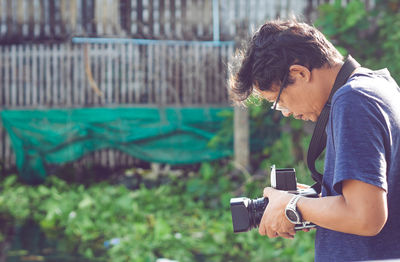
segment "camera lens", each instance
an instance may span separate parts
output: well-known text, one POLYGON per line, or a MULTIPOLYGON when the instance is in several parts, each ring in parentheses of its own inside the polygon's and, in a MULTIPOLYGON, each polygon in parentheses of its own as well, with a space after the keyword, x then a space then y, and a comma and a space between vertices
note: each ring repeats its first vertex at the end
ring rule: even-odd
POLYGON ((268 199, 263 197, 261 198, 251 200, 249 207, 249 213, 251 214, 252 228, 260 227, 259 226, 260 222, 266 207, 267 207, 268 203, 268 199))
POLYGON ((232 198, 230 202, 231 206, 231 212, 232 216, 233 228, 235 233, 248 231, 259 226, 262 217, 265 209, 268 204, 268 199, 266 198, 251 199, 243 197, 241 198, 232 198))

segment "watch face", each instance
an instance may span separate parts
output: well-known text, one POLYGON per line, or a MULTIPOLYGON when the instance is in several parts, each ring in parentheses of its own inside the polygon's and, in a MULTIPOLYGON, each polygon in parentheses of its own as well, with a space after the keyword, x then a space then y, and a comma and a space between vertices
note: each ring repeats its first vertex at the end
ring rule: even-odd
POLYGON ((288 209, 287 211, 286 209, 286 214, 289 220, 293 222, 297 222, 298 220, 298 218, 296 214, 293 210, 288 209))

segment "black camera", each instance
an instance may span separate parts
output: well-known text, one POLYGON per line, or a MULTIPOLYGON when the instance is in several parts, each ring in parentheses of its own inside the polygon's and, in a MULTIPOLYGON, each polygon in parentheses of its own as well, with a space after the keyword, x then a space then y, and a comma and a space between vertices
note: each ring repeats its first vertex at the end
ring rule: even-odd
MULTIPOLYGON (((245 232, 258 227, 264 212, 268 204, 268 199, 263 197, 255 199, 251 199, 244 197, 237 198, 232 198, 230 201, 231 212, 232 216, 233 229, 234 233, 245 232)), ((297 182, 294 168, 290 168, 276 169, 274 164, 271 168, 271 186, 276 189, 287 191, 294 194, 298 194, 307 197, 318 197, 317 193, 313 188, 303 189, 297 189, 297 182)), ((295 230, 299 230, 307 228, 311 228, 315 227, 315 224, 308 222, 302 222, 295 225, 295 230)))

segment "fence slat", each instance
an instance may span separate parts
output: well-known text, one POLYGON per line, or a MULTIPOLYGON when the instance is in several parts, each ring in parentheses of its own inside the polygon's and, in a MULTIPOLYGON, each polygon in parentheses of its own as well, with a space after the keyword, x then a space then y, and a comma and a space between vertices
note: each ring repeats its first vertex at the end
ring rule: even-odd
POLYGON ((59 65, 58 64, 59 72, 59 100, 58 104, 63 105, 65 105, 65 95, 66 79, 68 78, 66 75, 66 65, 67 49, 65 46, 65 44, 61 45, 60 46, 59 53, 59 57, 58 61, 59 65))
MULTIPOLYGON (((49 56, 49 52, 46 52, 46 57, 45 55, 46 63, 46 70, 45 68, 46 76, 46 91, 45 98, 46 96, 45 102, 46 100, 46 106, 51 106, 53 103, 52 91, 53 91, 51 87, 52 80, 54 77, 51 73, 51 69, 50 71, 51 66, 51 62, 52 58, 50 54, 49 56)), ((48 48, 46 45, 46 50, 51 50, 49 46, 48 48)))
POLYGON ((68 45, 68 47, 66 57, 66 65, 65 63, 66 71, 66 84, 65 89, 66 91, 65 104, 67 107, 71 107, 72 105, 72 82, 71 80, 73 75, 72 70, 72 65, 74 49, 74 45, 68 45))
POLYGON ((115 95, 114 96, 113 103, 120 104, 121 102, 121 86, 119 82, 120 75, 121 69, 120 71, 121 65, 121 58, 120 60, 121 52, 121 45, 117 45, 119 46, 114 46, 113 66, 113 88, 112 86, 115 95))
MULTIPOLYGON (((103 87, 101 84, 100 74, 102 73, 100 71, 101 67, 101 63, 100 56, 97 54, 100 54, 100 44, 96 44, 94 45, 93 46, 93 52, 94 56, 93 61, 93 70, 94 76, 93 74, 94 79, 102 94, 103 97, 104 95, 104 90, 102 89, 103 87)), ((92 102, 92 105, 99 105, 101 102, 102 97, 97 95, 94 95, 94 98, 92 102)))
POLYGON ((167 103, 167 77, 168 66, 167 59, 167 49, 166 45, 162 45, 160 49, 159 48, 160 54, 160 64, 159 68, 160 72, 160 80, 158 84, 159 84, 161 91, 160 90, 161 101, 161 105, 165 106, 167 103))
POLYGON ((107 54, 105 57, 105 63, 102 65, 104 66, 106 71, 105 78, 105 98, 104 102, 106 103, 110 103, 112 100, 112 93, 111 78, 112 74, 111 59, 111 53, 110 44, 105 44, 104 46, 105 54, 107 54))
POLYGON ((128 47, 127 54, 128 62, 127 69, 128 67, 127 76, 128 98, 127 103, 134 103, 135 101, 135 93, 136 83, 135 78, 137 73, 136 70, 136 65, 134 69, 133 65, 135 60, 137 59, 133 52, 133 44, 127 44, 127 49, 128 47))
POLYGON ((31 105, 31 91, 32 87, 28 84, 31 83, 31 79, 32 71, 31 73, 32 65, 31 67, 32 60, 32 56, 28 54, 32 51, 32 50, 30 46, 25 46, 25 51, 22 64, 24 68, 24 86, 23 86, 25 93, 24 100, 24 105, 27 106, 31 105))
POLYGON ((38 97, 39 99, 38 104, 40 105, 44 105, 44 101, 45 81, 45 69, 44 71, 45 65, 44 54, 45 52, 44 45, 39 45, 38 56, 38 72, 39 76, 38 85, 37 91, 38 89, 38 97))
POLYGON ((74 51, 73 56, 73 63, 72 61, 73 67, 72 65, 73 72, 73 76, 72 93, 72 97, 73 105, 79 105, 79 103, 81 95, 79 91, 79 89, 83 89, 84 88, 83 85, 87 83, 81 82, 80 84, 79 81, 79 65, 78 58, 80 54, 80 51, 77 47, 74 51))
POLYGON ((146 76, 146 80, 145 85, 141 86, 141 89, 147 90, 147 99, 150 103, 154 102, 153 98, 154 90, 153 79, 154 81, 154 71, 153 69, 154 63, 153 59, 154 57, 153 53, 154 49, 154 45, 150 45, 146 47, 147 51, 147 60, 145 72, 146 76))
POLYGON ((182 49, 177 46, 174 46, 174 54, 175 60, 174 58, 175 64, 175 72, 174 76, 175 82, 174 80, 175 92, 175 102, 177 105, 181 105, 182 103, 181 98, 182 98, 181 94, 182 86, 182 77, 179 76, 183 75, 182 69, 181 50, 182 49))
POLYGON ((17 60, 17 56, 16 47, 14 44, 11 48, 11 64, 12 62, 11 69, 11 81, 12 79, 11 86, 12 86, 11 93, 11 104, 12 106, 16 106, 17 98, 16 100, 17 94, 17 64, 16 66, 17 60))
POLYGON ((10 99, 9 95, 10 95, 11 88, 6 88, 7 86, 11 86, 10 79, 10 68, 11 70, 10 63, 10 58, 11 60, 10 51, 11 47, 6 47, 5 46, 3 55, 4 55, 5 58, 4 63, 5 70, 4 68, 5 74, 4 79, 4 83, 3 87, 5 87, 4 90, 4 103, 2 103, 6 106, 9 106, 10 99))
POLYGON ((32 74, 32 82, 29 84, 28 84, 32 90, 32 104, 31 102, 32 107, 36 107, 36 106, 38 103, 38 88, 39 90, 38 81, 38 46, 36 45, 34 45, 30 48, 32 48, 32 66, 31 70, 32 74))
POLYGON ((24 71, 24 66, 23 62, 24 56, 24 47, 22 46, 17 46, 16 52, 17 58, 17 62, 16 60, 17 66, 16 68, 17 72, 17 80, 16 78, 17 86, 17 104, 20 105, 24 105, 24 90, 23 86, 24 76, 23 77, 24 71))
POLYGON ((160 53, 162 46, 160 45, 154 45, 154 50, 153 48, 154 54, 154 58, 153 63, 154 67, 152 77, 153 81, 154 95, 153 100, 155 104, 160 105, 162 100, 161 81, 162 83, 161 71, 160 67, 161 59, 161 51, 160 53))
POLYGON ((120 56, 120 64, 121 80, 120 78, 121 90, 120 94, 121 96, 121 103, 127 103, 127 94, 126 75, 126 66, 127 68, 126 59, 127 49, 127 45, 125 44, 126 45, 121 45, 120 48, 119 52, 118 52, 120 56))
POLYGON ((61 86, 59 82, 60 70, 59 66, 60 52, 60 46, 61 45, 57 44, 53 47, 55 47, 53 50, 53 61, 52 67, 53 81, 52 85, 54 90, 53 99, 53 103, 57 105, 61 103, 59 101, 60 95, 60 91, 59 91, 61 86))
POLYGON ((78 82, 78 89, 80 92, 80 99, 79 106, 85 106, 86 104, 87 97, 86 96, 88 90, 91 89, 89 85, 88 78, 86 75, 84 63, 84 53, 82 49, 80 49, 77 57, 77 61, 78 65, 77 66, 79 75, 78 82))

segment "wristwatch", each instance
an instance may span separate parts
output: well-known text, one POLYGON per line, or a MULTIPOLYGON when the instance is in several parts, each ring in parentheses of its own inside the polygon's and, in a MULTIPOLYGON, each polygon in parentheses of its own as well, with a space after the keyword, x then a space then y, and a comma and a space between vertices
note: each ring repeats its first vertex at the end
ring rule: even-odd
POLYGON ((290 222, 294 224, 298 224, 302 222, 302 218, 301 215, 297 209, 297 205, 296 207, 298 200, 302 197, 299 195, 294 195, 291 199, 287 205, 285 209, 285 214, 287 218, 290 222))

